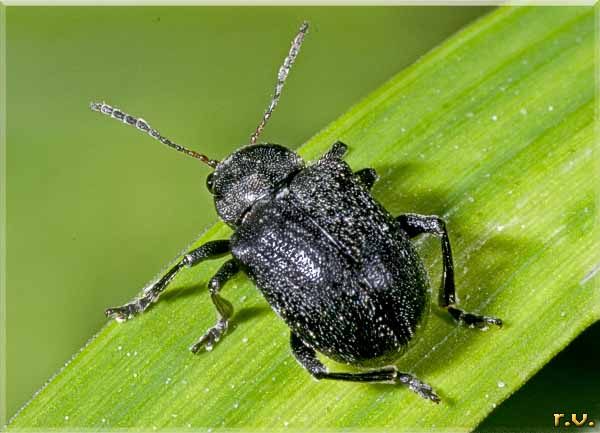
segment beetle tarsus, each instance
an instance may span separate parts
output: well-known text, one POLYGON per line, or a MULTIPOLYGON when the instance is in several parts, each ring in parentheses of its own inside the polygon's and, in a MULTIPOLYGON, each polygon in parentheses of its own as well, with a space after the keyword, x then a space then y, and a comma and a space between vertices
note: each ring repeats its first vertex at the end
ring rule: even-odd
POLYGON ((110 318, 114 318, 118 322, 122 322, 126 321, 132 317, 133 315, 132 309, 129 303, 125 305, 120 307, 112 307, 105 310, 105 315, 110 318))
POLYGON ((503 323, 501 319, 487 316, 478 315, 471 313, 466 312, 460 309, 453 306, 447 307, 448 311, 452 316, 456 320, 464 323, 468 325, 473 325, 482 328, 488 325, 494 325, 502 327, 503 323))
POLYGON ((195 344, 190 347, 190 351, 193 353, 197 353, 203 346, 206 351, 212 351, 213 347, 217 343, 228 328, 228 320, 222 318, 218 320, 216 325, 208 330, 195 344))
POLYGON ((398 373, 396 379, 396 383, 399 383, 408 386, 410 390, 411 390, 426 400, 430 400, 435 403, 440 403, 441 399, 433 390, 431 386, 419 380, 415 377, 409 374, 403 373, 398 373))
POLYGON ((137 314, 144 312, 150 305, 157 300, 166 287, 168 283, 179 269, 182 265, 181 262, 173 268, 158 282, 149 288, 144 293, 144 295, 127 304, 117 307, 112 307, 105 310, 105 315, 119 322, 124 322, 132 318, 137 314))
POLYGON ((226 331, 229 323, 229 319, 233 313, 233 306, 228 301, 216 294, 212 294, 211 298, 217 310, 218 317, 217 322, 213 327, 208 329, 202 337, 200 337, 196 343, 189 348, 191 352, 196 353, 203 347, 205 347, 206 351, 211 351, 213 347, 220 339, 226 331))

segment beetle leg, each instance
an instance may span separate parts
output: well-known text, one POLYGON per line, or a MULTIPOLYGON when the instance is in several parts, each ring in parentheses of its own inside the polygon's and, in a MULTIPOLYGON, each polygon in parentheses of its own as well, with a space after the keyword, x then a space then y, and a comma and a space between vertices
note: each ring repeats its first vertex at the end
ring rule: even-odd
POLYGON ((428 233, 433 234, 441 238, 443 262, 442 285, 439 298, 439 305, 447 309, 454 319, 461 321, 469 325, 475 325, 479 327, 483 327, 489 324, 502 326, 502 319, 468 313, 461 309, 456 307, 456 296, 452 255, 450 243, 445 223, 442 219, 434 215, 428 216, 416 214, 405 214, 397 217, 396 220, 400 223, 401 227, 411 238, 423 233, 428 233))
POLYGON ((227 329, 229 319, 233 313, 233 307, 230 302, 225 299, 218 294, 225 283, 239 271, 239 265, 236 259, 231 259, 223 264, 217 272, 211 279, 208 285, 210 291, 211 299, 217 311, 217 322, 212 328, 208 329, 205 333, 190 349, 195 354, 201 347, 205 346, 206 350, 211 351, 215 343, 218 342, 227 329))
POLYGON ((355 175, 364 186, 369 190, 370 190, 379 177, 375 169, 371 168, 366 168, 360 170, 355 173, 355 175))
POLYGON ((332 146, 322 157, 322 159, 342 159, 348 150, 348 146, 340 141, 336 141, 332 146))
POLYGON ((324 379, 360 382, 399 384, 403 384, 423 398, 439 403, 440 399, 430 386, 422 382, 413 376, 409 374, 398 372, 395 366, 387 366, 379 369, 358 373, 330 373, 324 364, 320 362, 316 355, 315 350, 306 344, 302 339, 292 332, 290 340, 291 349, 298 362, 318 380, 324 379))
POLYGON ((206 259, 217 258, 225 254, 229 253, 231 249, 229 240, 219 240, 208 242, 196 249, 189 252, 154 284, 144 290, 144 294, 140 297, 129 303, 119 307, 108 308, 105 312, 106 316, 113 317, 120 322, 124 321, 130 318, 135 314, 143 312, 154 302, 156 302, 160 295, 181 269, 185 266, 191 267, 206 259))

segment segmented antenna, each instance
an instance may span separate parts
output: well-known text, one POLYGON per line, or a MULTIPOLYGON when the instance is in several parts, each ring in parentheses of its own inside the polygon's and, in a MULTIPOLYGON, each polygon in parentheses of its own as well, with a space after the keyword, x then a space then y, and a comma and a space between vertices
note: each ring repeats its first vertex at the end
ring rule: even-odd
POLYGON ((104 103, 93 102, 89 105, 91 109, 99 112, 121 121, 126 124, 133 126, 139 130, 146 133, 164 144, 178 151, 195 158, 214 168, 218 165, 219 161, 209 159, 206 155, 193 151, 173 142, 160 134, 157 130, 153 129, 145 120, 136 118, 113 107, 104 103))
POLYGON ((267 109, 264 114, 263 118, 250 138, 250 144, 256 144, 257 139, 263 130, 267 122, 271 116, 279 100, 285 81, 300 50, 304 37, 307 32, 309 24, 305 21, 301 26, 298 33, 292 42, 291 48, 288 54, 278 72, 278 80, 275 88, 275 92, 267 109))

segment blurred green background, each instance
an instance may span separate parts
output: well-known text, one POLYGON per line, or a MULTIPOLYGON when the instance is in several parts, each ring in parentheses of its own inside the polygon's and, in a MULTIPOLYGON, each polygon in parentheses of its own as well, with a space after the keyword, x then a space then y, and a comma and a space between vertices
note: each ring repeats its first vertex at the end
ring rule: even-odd
MULTIPOLYGON (((286 88, 280 104, 262 138, 295 148, 375 88, 462 27, 491 9, 487 7, 10 7, 6 9, 7 61, 7 295, 7 416, 11 415, 105 323, 103 308, 126 302, 217 218, 204 184, 208 169, 200 163, 171 150, 131 129, 88 110, 89 101, 103 100, 149 122, 172 140, 220 159, 247 141, 269 101, 277 70, 301 21, 308 18, 312 27, 286 88)), ((479 430, 520 430, 520 426, 551 430, 552 412, 590 410, 600 422, 600 409, 585 406, 600 387, 600 376, 591 362, 598 354, 600 327, 595 325, 486 420, 479 430)))

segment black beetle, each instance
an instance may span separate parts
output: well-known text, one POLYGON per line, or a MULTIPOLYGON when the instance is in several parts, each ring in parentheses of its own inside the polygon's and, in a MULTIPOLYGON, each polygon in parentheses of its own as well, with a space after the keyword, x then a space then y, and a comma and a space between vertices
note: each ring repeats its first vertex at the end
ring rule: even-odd
POLYGON ((279 71, 275 93, 249 144, 236 151, 220 162, 172 142, 153 129, 144 121, 103 103, 92 103, 91 108, 136 127, 165 144, 200 160, 214 169, 207 179, 207 187, 213 195, 218 215, 235 231, 230 239, 211 241, 188 253, 158 281, 145 290, 143 296, 124 306, 106 309, 106 314, 122 321, 144 311, 157 299, 177 273, 185 266, 193 266, 204 260, 231 255, 209 282, 210 295, 218 316, 217 322, 190 348, 195 353, 202 347, 210 351, 226 330, 233 311, 232 305, 219 294, 225 283, 240 270, 244 271, 255 283, 273 309, 291 329, 291 349, 298 362, 316 378, 364 382, 402 383, 422 397, 437 402, 441 401, 431 387, 409 374, 399 372, 391 363, 401 354, 413 337, 427 310, 429 286, 426 270, 410 239, 422 233, 430 233, 442 238, 443 272, 439 303, 455 319, 470 325, 502 324, 500 319, 467 313, 456 306, 456 301, 451 248, 444 221, 436 216, 406 214, 394 217, 371 196, 370 189, 378 177, 371 167, 354 172, 342 159, 347 149, 345 144, 337 142, 314 164, 307 166, 302 158, 294 152, 278 144, 255 144, 278 102, 282 89, 308 28, 306 21, 293 41, 289 53, 279 71), (317 357, 317 351, 339 362, 362 367, 369 366, 378 368, 356 373, 330 373, 317 357))

